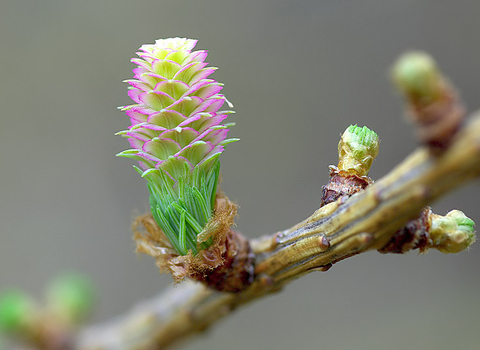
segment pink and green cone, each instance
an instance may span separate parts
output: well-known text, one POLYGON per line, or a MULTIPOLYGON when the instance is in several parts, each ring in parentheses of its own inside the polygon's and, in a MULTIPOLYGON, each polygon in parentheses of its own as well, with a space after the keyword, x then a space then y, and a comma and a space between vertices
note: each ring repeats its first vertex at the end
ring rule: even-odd
POLYGON ((197 235, 201 232, 213 214, 220 166, 218 158, 223 151, 225 145, 239 139, 226 139, 230 124, 221 124, 227 115, 234 112, 220 110, 225 102, 231 106, 224 95, 220 94, 223 85, 208 77, 217 69, 206 64, 207 51, 192 51, 198 41, 184 38, 159 39, 154 44, 142 46, 132 62, 138 65, 133 71, 134 79, 125 81, 131 85, 128 94, 135 103, 121 108, 130 117, 131 125, 127 130, 117 133, 128 138, 131 148, 117 155, 132 158, 139 162, 139 167, 135 167, 140 174, 147 179, 152 213, 156 221, 179 254, 186 255, 190 251, 195 254, 201 249, 207 248, 211 242, 197 244, 197 235))

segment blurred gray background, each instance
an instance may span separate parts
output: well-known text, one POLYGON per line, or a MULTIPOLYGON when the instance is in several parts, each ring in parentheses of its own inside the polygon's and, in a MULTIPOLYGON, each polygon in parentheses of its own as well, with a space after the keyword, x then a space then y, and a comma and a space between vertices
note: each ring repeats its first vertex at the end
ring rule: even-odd
MULTIPOLYGON (((479 0, 327 1, 246 0, 240 1, 0 0, 0 108, 0 290, 14 284, 40 299, 47 282, 63 271, 80 271, 90 276, 98 286, 99 302, 92 320, 101 321, 121 314, 138 301, 155 295, 172 282, 171 276, 160 276, 152 258, 136 255, 129 225, 134 215, 148 210, 148 195, 145 183, 132 168, 132 161, 114 156, 129 146, 126 140, 112 134, 129 126, 128 118, 115 107, 130 103, 122 80, 132 77, 130 59, 139 46, 163 37, 180 36, 200 39, 197 48, 209 50, 208 62, 220 68, 213 76, 225 84, 224 93, 234 103, 237 114, 229 118, 238 124, 229 133, 243 141, 229 146, 222 158, 223 190, 240 205, 238 228, 250 238, 288 228, 311 214, 318 207, 322 186, 328 179, 328 165, 337 163, 336 148, 340 133, 350 124, 368 125, 379 133, 382 147, 370 174, 377 180, 417 146, 411 127, 403 117, 402 104, 388 79, 388 70, 395 58, 407 49, 423 49, 432 53, 445 73, 454 81, 471 111, 479 109, 480 65, 480 4, 479 0)), ((453 349, 478 349, 480 341, 479 262, 479 242, 468 252, 448 256, 434 251, 420 256, 415 252, 404 256, 384 255, 373 252, 337 263, 328 273, 313 273, 291 284, 283 292, 238 311, 184 349, 453 349)), ((480 224, 479 181, 454 192, 433 205, 434 211, 442 214, 457 207, 480 224)))

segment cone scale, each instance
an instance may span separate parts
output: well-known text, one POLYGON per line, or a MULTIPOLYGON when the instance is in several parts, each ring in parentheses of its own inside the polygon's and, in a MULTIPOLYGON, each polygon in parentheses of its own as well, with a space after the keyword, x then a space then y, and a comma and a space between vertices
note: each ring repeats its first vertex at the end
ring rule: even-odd
MULTIPOLYGON (((233 247, 244 247, 243 240, 237 244, 227 244, 237 239, 230 229, 236 210, 224 212, 218 208, 219 194, 217 190, 220 167, 219 157, 227 144, 239 140, 226 137, 231 124, 223 123, 232 110, 222 110, 223 106, 233 107, 221 92, 223 85, 209 77, 216 69, 205 62, 207 50, 194 51, 197 40, 182 38, 158 39, 154 44, 147 44, 140 47, 138 57, 131 60, 137 67, 133 70, 134 79, 125 81, 130 85, 128 95, 135 103, 120 108, 130 118, 131 124, 128 129, 117 133, 128 139, 131 148, 117 155, 138 161, 137 171, 146 179, 150 195, 151 214, 160 231, 153 230, 150 220, 145 220, 147 235, 137 235, 137 249, 162 260, 156 263, 171 272, 177 281, 185 277, 205 276, 205 271, 224 265, 228 255, 237 254, 226 249, 219 249, 218 245, 233 247), (207 256, 212 256, 212 250, 217 258, 213 265, 203 266, 201 262, 207 256), (198 266, 192 271, 191 264, 198 266)), ((248 264, 254 264, 250 248, 248 243, 242 252, 248 256, 248 264)), ((253 280, 253 270, 250 265, 247 281, 253 280)))

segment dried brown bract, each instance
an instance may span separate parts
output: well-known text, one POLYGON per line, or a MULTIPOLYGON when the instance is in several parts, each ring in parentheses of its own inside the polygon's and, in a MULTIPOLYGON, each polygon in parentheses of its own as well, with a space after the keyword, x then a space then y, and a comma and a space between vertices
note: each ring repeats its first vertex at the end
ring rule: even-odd
POLYGON ((431 212, 430 208, 424 208, 418 218, 410 221, 402 228, 395 233, 395 234, 384 247, 378 250, 381 253, 390 253, 403 254, 414 249, 419 249, 420 252, 425 252, 432 243, 429 236, 430 224, 430 219, 431 212))
POLYGON ((430 151, 436 155, 441 154, 451 143, 452 139, 461 126, 465 116, 465 109, 453 87, 443 79, 440 93, 437 99, 428 104, 418 103, 413 103, 409 105, 408 112, 409 117, 417 124, 417 134, 421 142, 429 147, 430 151))
POLYGON ((335 166, 330 166, 330 178, 329 183, 323 186, 323 190, 321 202, 321 206, 323 206, 334 201, 343 196, 349 197, 354 194, 365 189, 369 185, 374 182, 367 176, 358 176, 355 172, 346 170, 340 170, 335 166))
POLYGON ((137 251, 155 257, 157 265, 162 273, 167 272, 171 273, 177 284, 186 278, 190 278, 201 282, 216 290, 228 292, 239 292, 245 289, 254 281, 254 265, 255 257, 251 250, 249 241, 239 233, 232 230, 233 220, 237 212, 235 204, 231 203, 224 194, 217 195, 215 214, 204 230, 197 238, 200 243, 212 237, 213 243, 209 248, 202 250, 196 255, 190 253, 186 255, 179 255, 173 248, 164 233, 158 226, 150 213, 137 217, 133 224, 134 238, 137 244, 137 251))

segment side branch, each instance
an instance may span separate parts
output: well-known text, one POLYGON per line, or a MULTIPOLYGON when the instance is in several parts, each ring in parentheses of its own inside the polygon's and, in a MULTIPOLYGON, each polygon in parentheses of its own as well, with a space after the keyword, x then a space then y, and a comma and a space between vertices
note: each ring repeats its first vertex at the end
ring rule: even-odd
POLYGON ((408 221, 416 217, 424 207, 443 194, 480 175, 480 112, 458 133, 449 148, 440 157, 435 157, 426 149, 420 148, 387 175, 365 190, 344 201, 339 200, 324 206, 303 222, 288 230, 252 241, 253 249, 257 255, 256 266, 256 278, 251 287, 238 294, 216 292, 193 282, 184 283, 141 305, 128 314, 113 322, 88 328, 78 334, 75 344, 75 349, 163 349, 207 328, 216 321, 227 315, 238 306, 279 290, 290 281, 314 270, 326 270, 338 261, 371 249, 379 249, 385 245, 396 231, 408 221))

